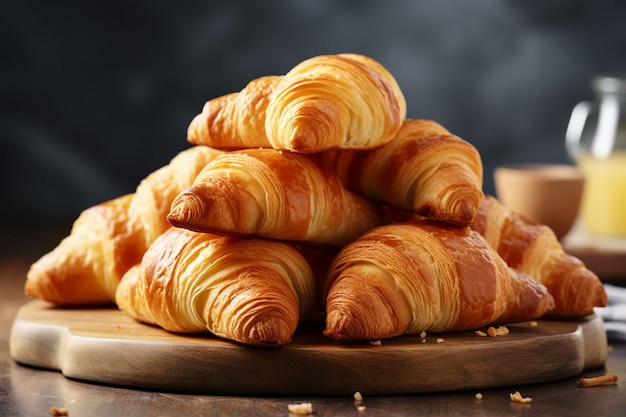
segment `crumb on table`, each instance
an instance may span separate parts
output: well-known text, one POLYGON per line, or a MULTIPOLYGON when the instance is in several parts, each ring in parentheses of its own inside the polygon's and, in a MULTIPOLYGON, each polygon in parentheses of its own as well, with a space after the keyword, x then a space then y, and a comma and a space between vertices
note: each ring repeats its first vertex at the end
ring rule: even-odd
POLYGON ((300 415, 309 415, 313 413, 313 410, 312 403, 300 403, 298 404, 288 404, 288 409, 291 414, 300 415))
POLYGON ((68 409, 63 407, 60 407, 54 406, 50 408, 50 414, 53 416, 59 417, 64 416, 68 416, 68 409))
POLYGON ((615 374, 609 374, 601 376, 595 377, 582 378, 577 381, 578 385, 582 387, 605 386, 611 385, 615 385, 618 380, 618 376, 615 374))
POLYGON ((514 392, 516 393, 510 393, 510 398, 512 402, 523 403, 530 403, 533 399, 529 397, 523 397, 519 391, 514 392))

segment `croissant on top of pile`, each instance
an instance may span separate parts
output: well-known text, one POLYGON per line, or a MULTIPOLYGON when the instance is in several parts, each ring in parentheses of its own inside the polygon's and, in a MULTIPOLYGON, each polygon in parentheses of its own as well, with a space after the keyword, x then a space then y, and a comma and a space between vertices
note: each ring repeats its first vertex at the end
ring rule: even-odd
POLYGON ((136 319, 176 333, 208 333, 248 345, 281 346, 290 343, 299 324, 321 311, 325 319, 324 334, 338 340, 375 340, 409 334, 476 329, 487 324, 521 321, 545 316, 576 317, 592 314, 594 306, 606 306, 606 295, 599 279, 579 260, 567 254, 548 226, 531 223, 482 192, 483 166, 477 149, 432 120, 408 119, 405 98, 393 76, 379 63, 361 54, 320 55, 301 62, 284 75, 257 78, 238 92, 211 99, 188 126, 188 141, 195 145, 175 156, 170 163, 147 176, 132 193, 83 210, 65 239, 31 266, 25 285, 26 294, 62 306, 114 304, 136 319))

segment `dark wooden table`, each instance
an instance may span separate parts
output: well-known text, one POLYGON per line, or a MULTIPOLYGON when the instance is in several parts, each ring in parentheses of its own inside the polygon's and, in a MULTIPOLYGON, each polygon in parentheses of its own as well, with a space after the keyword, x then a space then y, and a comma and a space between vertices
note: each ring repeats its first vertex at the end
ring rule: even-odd
POLYGON ((313 403, 314 416, 405 416, 428 415, 477 416, 626 416, 626 343, 614 343, 610 345, 606 367, 587 372, 582 375, 556 382, 536 385, 484 390, 482 400, 475 398, 476 392, 464 392, 364 398, 362 405, 366 407, 363 412, 358 412, 353 397, 248 397, 197 395, 137 390, 97 385, 68 379, 58 372, 30 368, 15 363, 9 355, 8 347, 10 330, 16 311, 29 300, 23 295, 23 284, 28 266, 67 233, 69 225, 50 229, 33 227, 25 231, 19 227, 4 227, 1 232, 0 249, 0 416, 50 416, 52 407, 66 408, 70 416, 195 416, 289 416, 288 404, 307 402, 313 403), (603 375, 608 373, 617 374, 620 379, 617 385, 581 389, 577 384, 578 377, 603 375), (528 404, 512 403, 508 394, 518 390, 533 401, 528 404))

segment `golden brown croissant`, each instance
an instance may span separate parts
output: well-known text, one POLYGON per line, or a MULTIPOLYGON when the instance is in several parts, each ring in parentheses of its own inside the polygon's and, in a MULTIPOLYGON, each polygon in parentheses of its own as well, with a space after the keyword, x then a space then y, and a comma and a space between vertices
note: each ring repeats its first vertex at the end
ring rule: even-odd
POLYGON ((472 228, 480 233, 511 267, 516 268, 533 277, 548 288, 555 301, 555 309, 549 314, 561 316, 582 316, 592 314, 595 306, 601 307, 607 305, 607 296, 600 280, 593 272, 586 268, 582 261, 566 253, 551 229, 547 226, 531 222, 508 208, 492 196, 486 196, 481 206, 472 228))
POLYGON ((337 177, 323 162, 313 155, 305 155, 270 149, 250 149, 229 152, 217 158, 203 169, 192 186, 184 191, 173 201, 168 220, 175 226, 197 231, 224 234, 253 235, 280 240, 299 241, 334 246, 341 246, 355 239, 366 230, 383 223, 384 217, 381 210, 366 199, 346 190, 337 177))
POLYGON ((210 332, 220 337, 252 345, 285 345, 290 341, 300 321, 308 317, 319 304, 319 293, 312 270, 305 258, 293 245, 277 241, 201 233, 173 227, 156 239, 143 257, 141 264, 133 267, 125 274, 117 289, 116 301, 119 307, 137 320, 159 326, 172 332, 189 333, 210 332))
POLYGON ((43 256, 33 264, 27 274, 25 293, 29 296, 61 305, 86 305, 110 303, 114 301, 117 284, 126 270, 140 261, 143 254, 153 240, 170 226, 166 218, 171 202, 180 191, 191 184, 202 167, 222 152, 206 147, 194 147, 181 152, 167 165, 155 171, 142 180, 135 192, 89 208, 82 212, 74 223, 70 234, 66 237, 51 251, 43 256))
POLYGON ((259 147, 271 147, 265 131, 265 119, 266 109, 272 94, 283 77, 279 76, 264 76, 251 81, 243 90, 215 98, 206 102, 201 113, 194 118, 188 128, 187 138, 189 142, 198 145, 205 145, 220 149, 229 150, 259 147))
POLYGON ((391 141, 398 131, 406 115, 406 104, 403 94, 394 78, 380 63, 366 56, 355 54, 321 55, 305 60, 290 70, 277 88, 267 107, 265 129, 268 139, 274 148, 309 153, 338 148, 345 149, 371 149, 391 141))
POLYGON ((553 307, 553 300, 545 288, 530 277, 510 268, 506 264, 478 233, 468 228, 461 228, 428 221, 417 221, 387 225, 371 230, 356 241, 344 247, 333 261, 325 288, 327 313, 325 334, 339 340, 373 340, 423 332, 441 332, 473 329, 495 322, 521 321, 541 316, 553 307))
POLYGON ((452 134, 434 121, 407 119, 393 141, 377 149, 368 151, 331 151, 323 153, 323 157, 338 175, 348 189, 363 195, 376 202, 383 202, 400 209, 409 210, 438 221, 465 226, 473 222, 483 197, 482 187, 483 169, 480 155, 474 146, 452 134))

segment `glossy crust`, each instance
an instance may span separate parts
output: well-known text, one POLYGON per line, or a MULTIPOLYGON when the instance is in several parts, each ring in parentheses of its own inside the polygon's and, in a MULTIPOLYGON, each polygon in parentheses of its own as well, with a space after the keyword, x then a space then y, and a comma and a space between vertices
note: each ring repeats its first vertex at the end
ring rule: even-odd
POLYGON ((265 129, 268 139, 274 148, 306 153, 311 153, 331 149, 370 149, 387 143, 393 139, 406 116, 406 104, 403 94, 394 78, 380 63, 366 56, 355 54, 321 55, 303 61, 287 73, 275 92, 267 108, 265 129))
POLYGON ((217 149, 232 150, 259 147, 272 147, 265 133, 265 122, 266 108, 273 93, 283 77, 279 76, 266 76, 252 80, 244 89, 239 92, 217 97, 206 102, 201 113, 194 117, 188 128, 187 137, 188 141, 193 144, 210 146, 217 149))
POLYGON ((37 260, 28 271, 24 292, 29 296, 61 305, 88 305, 113 303, 119 280, 128 269, 140 261, 143 254, 153 240, 170 226, 166 218, 171 202, 180 191, 191 184, 201 168, 222 152, 207 147, 193 147, 180 153, 167 165, 155 171, 142 180, 135 192, 89 208, 82 212, 74 223, 71 232, 54 249, 37 260))
POLYGON ((429 120, 407 119, 393 141, 379 148, 369 151, 333 151, 324 153, 323 157, 337 174, 348 189, 366 196, 373 201, 385 203, 400 209, 409 210, 432 219, 452 224, 467 226, 473 222, 483 197, 482 187, 483 171, 481 157, 474 146, 449 132, 436 122, 429 120))
POLYGON ((480 233, 511 267, 516 268, 533 277, 548 288, 555 301, 555 307, 551 315, 571 317, 585 316, 593 313, 593 308, 607 306, 607 296, 600 280, 593 272, 586 268, 582 261, 566 253, 553 232, 548 226, 534 223, 509 209, 492 196, 486 196, 482 204, 472 228, 480 233))
POLYGON ((321 55, 306 60, 297 65, 284 76, 265 76, 253 80, 241 91, 214 98, 206 102, 201 113, 196 116, 189 125, 187 138, 190 143, 209 146, 226 150, 266 147, 297 152, 312 153, 330 149, 370 149, 388 142, 394 137, 406 115, 406 103, 402 91, 394 78, 380 63, 369 57, 357 54, 341 54, 337 55, 321 55))
POLYGON ((402 334, 416 334, 422 332, 440 332, 473 329, 495 322, 521 321, 542 316, 553 307, 553 301, 546 288, 528 276, 511 269, 505 263, 478 233, 467 228, 452 227, 428 221, 416 221, 383 226, 372 230, 353 243, 343 248, 333 262, 325 288, 327 313, 325 334, 338 340, 374 340, 393 337, 402 334))
POLYGON ((307 242, 332 246, 343 246, 371 228, 383 224, 384 218, 382 211, 366 199, 346 190, 333 172, 320 160, 314 156, 298 154, 270 149, 251 149, 229 152, 217 158, 200 173, 192 186, 181 193, 172 204, 168 219, 175 226, 197 231, 223 234, 252 235, 281 240, 307 242))
POLYGON ((140 265, 136 265, 126 273, 118 287, 116 301, 119 307, 137 320, 156 325, 173 332, 188 333, 210 332, 224 338, 252 345, 285 345, 290 341, 300 321, 310 316, 318 305, 318 290, 312 270, 304 257, 293 245, 261 239, 199 233, 172 227, 157 239, 145 254, 140 265))

